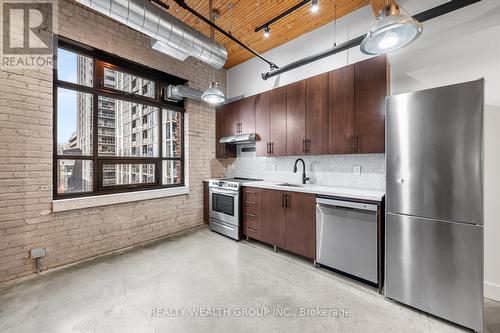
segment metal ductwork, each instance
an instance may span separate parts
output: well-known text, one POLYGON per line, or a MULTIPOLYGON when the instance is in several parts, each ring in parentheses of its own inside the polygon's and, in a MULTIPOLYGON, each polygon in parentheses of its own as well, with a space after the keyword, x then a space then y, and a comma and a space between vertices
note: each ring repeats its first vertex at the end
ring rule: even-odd
POLYGON ((225 63, 228 55, 227 49, 220 44, 210 40, 210 38, 197 31, 148 1, 142 0, 75 0, 78 2, 102 14, 114 19, 159 41, 175 49, 182 55, 191 56, 218 69, 222 67, 225 63))
POLYGON ((201 98, 203 91, 183 85, 169 85, 165 90, 164 95, 166 100, 176 101, 180 101, 186 98, 192 99, 200 101, 202 100, 201 98))

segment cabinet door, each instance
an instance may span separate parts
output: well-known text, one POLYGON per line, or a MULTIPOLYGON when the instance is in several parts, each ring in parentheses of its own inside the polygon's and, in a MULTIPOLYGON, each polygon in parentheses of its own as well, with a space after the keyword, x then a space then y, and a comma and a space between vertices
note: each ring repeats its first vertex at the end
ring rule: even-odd
POLYGON ((288 156, 305 155, 305 85, 306 87, 305 80, 303 80, 286 86, 287 103, 286 122, 286 155, 288 156))
POLYGON ((220 138, 232 134, 227 134, 227 119, 231 114, 232 110, 230 105, 224 105, 217 108, 216 111, 216 158, 225 158, 236 157, 236 149, 235 145, 228 145, 219 143, 220 138))
POLYGON ((256 124, 255 123, 255 96, 251 96, 240 101, 239 104, 239 112, 240 134, 254 133, 256 124))
POLYGON ((350 65, 330 72, 329 77, 329 154, 347 154, 353 152, 354 124, 354 66, 350 65))
POLYGON ((273 156, 286 156, 287 128, 287 87, 280 87, 270 91, 269 100, 269 108, 270 130, 271 154, 273 156))
POLYGON ((316 223, 315 214, 315 209, 316 205, 315 200, 315 195, 295 192, 287 192, 286 215, 286 225, 285 230, 286 234, 286 238, 285 242, 287 250, 312 259, 315 259, 316 235, 316 231, 315 227, 316 223))
POLYGON ((264 242, 283 248, 285 248, 285 213, 283 192, 272 190, 261 190, 261 237, 264 242))
POLYGON ((266 92, 260 94, 255 97, 255 114, 256 126, 255 130, 256 134, 256 156, 268 156, 268 143, 270 142, 269 131, 270 122, 269 111, 269 98, 270 92, 266 92))
POLYGON ((355 142, 355 149, 357 153, 381 153, 385 152, 385 99, 388 94, 388 69, 386 56, 379 56, 355 64, 355 131, 356 135, 355 142))
POLYGON ((224 115, 224 136, 230 136, 239 134, 239 111, 240 101, 237 101, 226 105, 226 111, 224 115))
POLYGON ((313 155, 328 154, 328 126, 325 124, 328 124, 328 74, 322 74, 306 80, 306 118, 305 122, 306 128, 305 134, 306 144, 306 153, 313 155))

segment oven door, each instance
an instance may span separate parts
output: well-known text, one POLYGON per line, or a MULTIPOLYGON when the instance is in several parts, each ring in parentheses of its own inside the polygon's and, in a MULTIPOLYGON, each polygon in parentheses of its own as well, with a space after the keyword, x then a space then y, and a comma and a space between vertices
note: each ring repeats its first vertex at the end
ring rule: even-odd
POLYGON ((209 205, 209 217, 230 224, 237 226, 239 225, 239 191, 234 191, 226 190, 215 188, 210 188, 209 205))

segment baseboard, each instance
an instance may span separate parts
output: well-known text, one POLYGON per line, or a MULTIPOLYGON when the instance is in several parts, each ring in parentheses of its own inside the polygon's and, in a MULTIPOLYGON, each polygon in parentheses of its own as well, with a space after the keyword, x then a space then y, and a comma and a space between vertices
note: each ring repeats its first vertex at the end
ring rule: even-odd
POLYGON ((485 282, 484 285, 484 297, 487 298, 498 301, 500 301, 500 285, 497 285, 490 283, 485 282))

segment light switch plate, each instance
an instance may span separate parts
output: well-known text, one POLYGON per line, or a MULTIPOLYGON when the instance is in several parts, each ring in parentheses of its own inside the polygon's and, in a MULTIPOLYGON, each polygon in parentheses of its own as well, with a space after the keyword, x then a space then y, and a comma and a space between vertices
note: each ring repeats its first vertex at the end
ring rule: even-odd
POLYGON ((357 165, 355 165, 354 167, 353 165, 352 172, 353 174, 360 175, 361 173, 361 166, 357 165))

